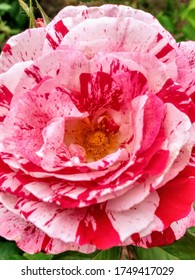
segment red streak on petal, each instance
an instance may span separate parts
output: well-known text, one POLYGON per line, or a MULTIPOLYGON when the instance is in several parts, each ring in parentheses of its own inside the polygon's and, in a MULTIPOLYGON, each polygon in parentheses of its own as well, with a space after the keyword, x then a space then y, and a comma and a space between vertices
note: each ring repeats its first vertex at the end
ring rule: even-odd
POLYGON ((90 209, 89 211, 86 215, 85 219, 82 220, 79 225, 76 236, 79 238, 79 243, 80 245, 89 244, 93 244, 99 249, 107 249, 114 246, 118 245, 121 243, 119 235, 115 229, 114 229, 110 220, 104 210, 99 207, 101 206, 97 206, 95 207, 90 209))
POLYGON ((46 234, 43 240, 41 250, 45 251, 50 251, 48 249, 51 249, 52 244, 51 241, 52 239, 48 236, 46 234), (47 247, 47 250, 46 249, 47 247))
POLYGON ((165 169, 167 162, 169 158, 169 151, 165 150, 159 150, 151 159, 147 167, 143 170, 147 173, 153 176, 154 175, 156 175, 160 173, 165 169))
POLYGON ((39 68, 35 66, 33 66, 33 71, 26 68, 24 71, 29 77, 34 78, 34 80, 37 82, 35 83, 39 83, 43 80, 42 79, 39 73, 39 68))
POLYGON ((2 47, 2 52, 7 53, 10 55, 12 55, 12 50, 10 45, 9 44, 5 44, 3 48, 2 47))
POLYGON ((25 219, 29 219, 27 218, 37 209, 33 209, 33 210, 27 212, 23 211, 20 212, 20 214, 22 214, 25 219))
POLYGON ((57 33, 56 35, 58 39, 59 44, 63 38, 69 31, 65 25, 64 24, 62 20, 58 21, 54 26, 54 28, 57 33), (59 36, 60 35, 62 36, 59 36))
POLYGON ((175 235, 172 229, 170 227, 161 232, 152 232, 151 235, 151 240, 153 241, 149 242, 147 240, 146 244, 148 248, 152 247, 156 247, 166 245, 173 243, 176 239, 175 235))
POLYGON ((133 241, 135 243, 140 240, 140 235, 137 233, 135 233, 131 235, 131 238, 133 241))
POLYGON ((158 32, 157 39, 157 43, 164 38, 163 37, 160 33, 159 33, 158 32))
POLYGON ((13 95, 6 86, 2 85, 0 87, 0 104, 1 106, 5 106, 7 108, 6 104, 7 105, 10 105, 13 95))
POLYGON ((46 39, 49 41, 50 45, 54 50, 59 46, 54 40, 49 33, 46 35, 46 39))
POLYGON ((171 103, 181 111, 185 113, 190 118, 191 122, 194 122, 195 120, 195 105, 192 94, 190 97, 184 92, 183 91, 180 85, 176 84, 170 78, 165 84, 159 93, 157 93, 157 96, 165 103, 171 103))
POLYGON ((114 120, 107 116, 103 116, 101 117, 97 120, 98 124, 98 128, 99 128, 103 131, 107 133, 117 133, 120 127, 120 126, 115 123, 114 120))
MULTIPOLYGON (((82 193, 78 195, 78 201, 89 201, 88 199, 90 195, 90 190, 87 189, 87 190, 82 193)), ((91 198, 90 200, 90 204, 94 204, 97 203, 97 199, 94 197, 95 198, 91 198)))
POLYGON ((156 54, 156 57, 159 59, 164 57, 170 52, 174 49, 173 48, 170 44, 166 44, 160 52, 156 54))
POLYGON ((160 198, 160 203, 157 209, 155 214, 161 219, 165 226, 165 227, 169 226, 172 222, 176 221, 185 217, 190 213, 192 204, 195 199, 195 187, 194 189, 195 183, 194 172, 195 168, 187 166, 183 171, 179 173, 179 175, 169 182, 164 186, 157 190, 158 194, 160 198))

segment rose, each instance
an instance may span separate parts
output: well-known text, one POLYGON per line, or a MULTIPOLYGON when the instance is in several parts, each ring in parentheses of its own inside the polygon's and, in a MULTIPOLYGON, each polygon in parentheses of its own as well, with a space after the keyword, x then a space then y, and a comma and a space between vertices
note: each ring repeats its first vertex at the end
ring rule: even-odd
POLYGON ((15 240, 18 246, 26 252, 33 253, 41 251, 57 253, 67 250, 76 250, 88 253, 95 250, 131 244, 147 247, 169 244, 183 236, 187 228, 195 224, 193 205, 195 197, 195 173, 193 156, 195 108, 193 101, 193 95, 195 87, 194 76, 195 71, 194 62, 195 42, 177 43, 150 14, 124 6, 105 5, 101 7, 88 8, 84 6, 64 8, 45 28, 31 29, 11 38, 4 47, 0 59, 0 100, 1 124, 0 153, 1 157, 0 174, 0 235, 10 240, 15 240))

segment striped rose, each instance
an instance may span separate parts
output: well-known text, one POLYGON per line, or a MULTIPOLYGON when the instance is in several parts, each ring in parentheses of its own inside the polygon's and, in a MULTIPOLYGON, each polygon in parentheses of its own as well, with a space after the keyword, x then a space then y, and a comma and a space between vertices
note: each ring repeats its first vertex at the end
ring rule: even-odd
POLYGON ((193 148, 195 141, 195 106, 193 102, 195 87, 195 42, 177 43, 152 15, 126 6, 105 5, 100 7, 66 7, 45 27, 30 29, 9 39, 2 51, 0 59, 0 236, 10 240, 14 240, 21 249, 29 253, 43 251, 49 253, 58 253, 68 250, 75 250, 87 253, 102 249, 131 244, 146 247, 159 246, 172 243, 183 236, 187 228, 195 224, 195 217, 193 205, 195 198, 195 157, 193 148))

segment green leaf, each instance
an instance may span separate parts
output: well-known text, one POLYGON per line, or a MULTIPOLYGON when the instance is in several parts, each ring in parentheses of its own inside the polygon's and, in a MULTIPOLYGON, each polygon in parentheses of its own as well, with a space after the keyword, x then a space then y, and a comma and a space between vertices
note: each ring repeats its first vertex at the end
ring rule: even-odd
POLYGON ((115 247, 113 248, 112 248, 108 250, 103 251, 99 251, 95 257, 92 259, 97 260, 119 260, 121 258, 121 254, 122 248, 120 247, 115 247))
POLYGON ((189 4, 188 9, 189 11, 195 8, 195 0, 191 0, 189 4))
POLYGON ((30 26, 30 28, 37 27, 36 24, 34 15, 34 11, 32 3, 32 0, 29 1, 29 8, 28 5, 22 0, 18 0, 19 2, 19 3, 28 16, 30 20, 29 28, 30 26))
POLYGON ((20 5, 26 13, 28 16, 29 18, 30 16, 30 10, 27 4, 22 0, 18 0, 20 5))
POLYGON ((182 260, 195 260, 195 249, 194 251, 195 245, 195 237, 191 234, 188 231, 185 236, 170 246, 164 246, 164 249, 175 256, 182 260))
POLYGON ((14 255, 10 257, 9 260, 26 260, 28 259, 21 255, 14 255))
POLYGON ((174 260, 179 259, 173 255, 172 255, 164 250, 163 248, 157 247, 152 248, 148 249, 143 248, 139 247, 133 247, 133 250, 136 257, 136 259, 141 260, 174 260))
POLYGON ((5 13, 10 11, 11 10, 11 6, 5 3, 1 4, 0 5, 0 16, 3 16, 5 13))
POLYGON ((194 28, 195 28, 195 8, 192 10, 190 10, 187 16, 187 19, 194 28))
POLYGON ((0 10, 3 11, 7 12, 8 11, 11 9, 11 5, 5 3, 1 3, 3 4, 0 4, 0 10))
POLYGON ((121 253, 121 247, 113 247, 115 248, 110 248, 112 249, 102 251, 98 250, 93 253, 89 254, 86 254, 72 251, 68 251, 64 253, 58 254, 60 255, 56 255, 51 259, 56 260, 116 260, 120 259, 121 253))
POLYGON ((174 23, 173 23, 171 18, 166 15, 160 14, 157 16, 157 18, 159 21, 164 27, 164 28, 173 33, 175 30, 174 23))
POLYGON ((30 22, 30 28, 37 27, 34 15, 34 8, 33 7, 32 0, 30 0, 29 14, 30 22))
POLYGON ((3 34, 0 34, 0 42, 4 42, 6 38, 6 37, 5 33, 1 33, 3 34))
POLYGON ((53 255, 51 254, 38 253, 34 254, 30 254, 24 253, 23 255, 26 259, 31 260, 51 260, 53 257, 53 255))
POLYGON ((13 256, 20 255, 22 251, 21 250, 17 248, 16 244, 14 242, 6 241, 0 241, 0 260, 7 260, 12 259, 13 256))
POLYGON ((195 28, 194 28, 190 25, 184 25, 182 29, 183 32, 188 40, 195 40, 195 28))
POLYGON ((195 237, 195 226, 193 227, 192 227, 187 230, 189 234, 195 237))
POLYGON ((173 260, 177 259, 182 260, 195 260, 195 249, 194 251, 195 245, 195 237, 193 233, 194 232, 194 228, 190 228, 187 232, 185 236, 179 240, 168 246, 156 247, 150 249, 146 249, 138 247, 132 247, 134 248, 134 252, 137 258, 137 259, 148 260, 173 260))
POLYGON ((88 260, 93 259, 98 252, 98 251, 95 252, 91 254, 85 254, 77 252, 72 251, 68 251, 54 256, 53 259, 54 260, 88 260))

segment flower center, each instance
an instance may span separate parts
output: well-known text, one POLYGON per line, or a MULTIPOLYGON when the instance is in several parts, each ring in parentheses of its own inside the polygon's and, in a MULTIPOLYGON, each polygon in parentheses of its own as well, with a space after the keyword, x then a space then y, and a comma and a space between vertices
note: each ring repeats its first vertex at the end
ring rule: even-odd
POLYGON ((95 131, 91 131, 85 135, 83 135, 84 137, 84 145, 83 145, 86 151, 87 156, 88 160, 97 160, 107 155, 109 152, 110 141, 109 136, 106 135, 103 131, 99 130, 93 130, 95 131))
MULTIPOLYGON (((113 152, 116 151, 119 146, 118 137, 118 133, 119 126, 111 119, 107 116, 102 116, 97 119, 95 123, 91 123, 88 118, 81 120, 77 121, 77 123, 71 124, 72 129, 67 130, 68 133, 65 133, 69 139, 69 143, 78 145, 84 148, 85 152, 84 161, 89 162, 95 161, 100 159, 113 152)), ((65 143, 68 144, 66 140, 65 139, 65 143)))

